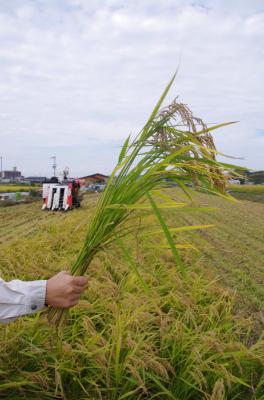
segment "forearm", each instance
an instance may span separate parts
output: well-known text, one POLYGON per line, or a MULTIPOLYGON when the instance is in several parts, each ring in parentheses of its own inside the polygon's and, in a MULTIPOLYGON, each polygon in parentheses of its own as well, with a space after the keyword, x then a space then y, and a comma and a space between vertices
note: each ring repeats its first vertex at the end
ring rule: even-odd
POLYGON ((28 314, 31 314, 41 310, 45 306, 46 290, 47 280, 25 281, 15 280, 8 282, 6 282, 0 279, 0 323, 5 323, 17 318, 17 317, 28 314))

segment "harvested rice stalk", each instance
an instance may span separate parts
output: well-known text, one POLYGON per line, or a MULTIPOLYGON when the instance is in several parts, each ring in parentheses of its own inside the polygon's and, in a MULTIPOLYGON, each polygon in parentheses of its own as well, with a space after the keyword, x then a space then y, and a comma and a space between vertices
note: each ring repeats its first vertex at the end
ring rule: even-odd
MULTIPOLYGON (((130 232, 125 223, 135 211, 151 209, 156 215, 170 246, 177 266, 184 277, 186 272, 169 230, 164 221, 159 209, 168 207, 187 208, 187 203, 179 203, 171 199, 164 203, 156 204, 151 193, 167 186, 168 180, 176 182, 182 189, 186 191, 186 183, 194 183, 201 186, 206 190, 219 194, 223 193, 227 178, 222 164, 216 161, 216 151, 210 131, 215 127, 207 128, 201 119, 195 118, 187 106, 174 100, 171 105, 159 111, 162 103, 166 96, 176 76, 173 76, 143 129, 133 141, 128 136, 120 152, 118 162, 110 177, 106 188, 100 199, 93 217, 88 228, 87 234, 82 248, 71 271, 72 275, 84 275, 95 255, 114 241, 116 236, 123 236, 130 232)), ((65 315, 65 311, 50 308, 48 318, 58 326, 62 324, 65 315)), ((220 126, 229 125, 227 123, 220 126)))

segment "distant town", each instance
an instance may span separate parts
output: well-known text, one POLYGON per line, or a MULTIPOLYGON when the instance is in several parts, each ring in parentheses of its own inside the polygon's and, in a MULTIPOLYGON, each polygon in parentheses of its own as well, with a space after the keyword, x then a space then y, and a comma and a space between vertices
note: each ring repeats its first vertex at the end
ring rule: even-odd
MULTIPOLYGON (((27 184, 31 185, 36 184, 42 184, 50 180, 50 178, 43 176, 34 176, 24 177, 21 172, 15 167, 11 170, 4 170, 0 172, 0 180, 1 184, 27 184)), ((95 183, 105 184, 107 182, 108 176, 100 173, 96 173, 94 174, 88 175, 75 178, 79 181, 81 185, 87 185, 95 183)), ((68 177, 69 170, 67 169, 61 173, 63 179, 74 179, 68 177)))
MULTIPOLYGON (((0 170, 0 180, 1 184, 27 184, 31 185, 38 184, 42 184, 48 181, 50 178, 43 176, 32 176, 24 177, 21 171, 18 170, 16 166, 11 170, 0 170)), ((246 169, 244 170, 238 170, 238 177, 230 179, 230 184, 264 184, 264 171, 251 171, 246 169)), ((95 173, 95 174, 78 177, 73 178, 79 180, 81 185, 87 185, 95 183, 105 184, 107 182, 108 176, 100 173, 95 173)), ((68 177, 69 173, 69 169, 65 168, 59 175, 61 180, 70 179, 74 179, 68 177)), ((57 176, 55 168, 54 167, 53 176, 57 176)))
POLYGON ((79 190, 100 193, 105 189, 107 181, 109 177, 103 174, 97 173, 76 178, 70 178, 68 175, 70 170, 67 168, 56 176, 56 170, 50 179, 44 176, 34 176, 24 177, 21 172, 15 167, 11 170, 6 170, 0 171, 0 206, 10 206, 16 204, 22 204, 31 202, 37 200, 41 197, 43 198, 43 207, 46 209, 50 209, 55 210, 60 209, 67 210, 75 207, 79 207, 81 199, 79 196, 79 190))

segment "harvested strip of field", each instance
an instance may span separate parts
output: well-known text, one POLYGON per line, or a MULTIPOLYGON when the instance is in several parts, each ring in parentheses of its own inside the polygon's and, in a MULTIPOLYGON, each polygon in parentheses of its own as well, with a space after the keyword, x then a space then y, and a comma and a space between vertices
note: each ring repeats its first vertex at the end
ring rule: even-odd
POLYGON ((52 219, 53 220, 58 220, 65 217, 65 215, 57 213, 45 213, 41 211, 41 202, 30 204, 13 206, 0 209, 0 243, 14 239, 16 240, 20 237, 27 236, 31 234, 40 230, 44 222, 50 223, 52 219))

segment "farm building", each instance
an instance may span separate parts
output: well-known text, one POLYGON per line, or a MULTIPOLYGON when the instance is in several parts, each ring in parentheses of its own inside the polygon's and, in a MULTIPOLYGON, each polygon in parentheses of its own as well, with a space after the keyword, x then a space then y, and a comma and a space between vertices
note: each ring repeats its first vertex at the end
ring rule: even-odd
POLYGON ((91 184, 105 184, 107 181, 109 177, 105 175, 99 173, 95 173, 95 174, 85 176, 78 178, 82 186, 87 186, 91 184))
POLYGON ((16 169, 18 168, 14 167, 13 170, 6 170, 2 171, 2 178, 5 179, 14 180, 18 180, 22 178, 21 172, 16 169))

